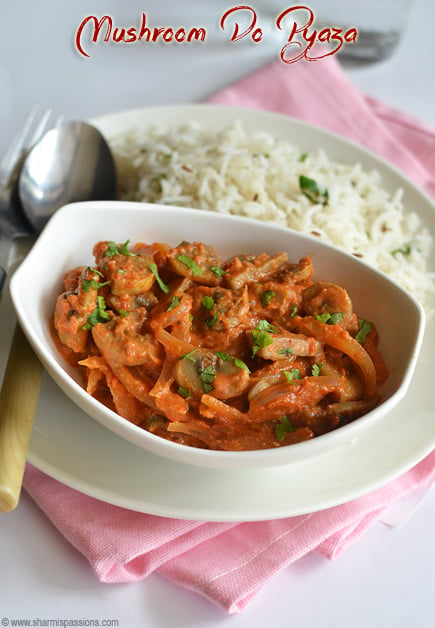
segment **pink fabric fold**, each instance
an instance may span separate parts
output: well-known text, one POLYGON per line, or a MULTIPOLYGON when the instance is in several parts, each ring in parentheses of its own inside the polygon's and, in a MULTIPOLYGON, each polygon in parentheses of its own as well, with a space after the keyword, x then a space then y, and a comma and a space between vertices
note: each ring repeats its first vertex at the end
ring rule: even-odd
MULTIPOLYGON (((316 513, 272 521, 241 523, 214 523, 177 520, 133 512, 98 501, 63 485, 29 465, 26 470, 24 487, 68 541, 85 556, 102 582, 130 582, 140 580, 155 571, 184 587, 200 594, 230 613, 240 613, 270 578, 309 552, 315 551, 333 560, 354 543, 385 509, 407 496, 428 490, 435 480, 435 451, 413 469, 376 491, 345 504, 316 513)), ((278 60, 211 98, 209 102, 267 110, 293 116, 333 131, 368 148, 393 164, 434 198, 435 132, 414 118, 365 96, 351 85, 334 57, 314 63, 298 63, 288 66, 278 60)))

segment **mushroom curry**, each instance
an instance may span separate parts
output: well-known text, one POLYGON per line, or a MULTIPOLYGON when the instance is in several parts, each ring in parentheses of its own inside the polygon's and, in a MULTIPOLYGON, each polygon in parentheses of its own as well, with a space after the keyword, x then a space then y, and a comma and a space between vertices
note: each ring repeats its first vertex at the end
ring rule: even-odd
POLYGON ((183 242, 175 247, 162 243, 151 244, 103 241, 93 247, 94 265, 75 268, 66 274, 62 293, 57 299, 53 319, 54 335, 64 358, 82 370, 87 391, 125 419, 161 437, 186 445, 217 450, 248 450, 279 447, 305 441, 353 421, 373 408, 379 401, 378 387, 388 378, 387 369, 378 348, 378 336, 374 322, 358 318, 346 289, 329 281, 313 281, 314 268, 309 256, 290 263, 287 253, 251 255, 245 253, 223 261, 213 247, 200 242, 183 242))

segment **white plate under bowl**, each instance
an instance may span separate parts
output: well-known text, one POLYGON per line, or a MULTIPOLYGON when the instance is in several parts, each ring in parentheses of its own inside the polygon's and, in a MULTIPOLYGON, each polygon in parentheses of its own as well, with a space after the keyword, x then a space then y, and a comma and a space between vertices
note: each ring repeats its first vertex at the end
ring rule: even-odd
MULTIPOLYGON (((418 463, 435 448, 435 424, 430 392, 431 380, 431 349, 435 341, 435 326, 431 319, 427 327, 420 360, 406 397, 371 430, 366 431, 335 449, 309 460, 275 469, 228 471, 209 469, 199 470, 192 466, 172 462, 148 453, 113 434, 79 410, 65 396, 49 378, 44 379, 28 460, 44 472, 72 487, 102 500, 138 511, 167 516, 206 520, 256 520, 289 516, 318 510, 350 500, 379 487, 418 463)), ((283 116, 250 110, 194 105, 144 109, 110 115, 93 121, 110 138, 135 128, 157 123, 177 123, 194 119, 207 128, 219 128, 240 117, 248 130, 259 130, 276 133, 307 151, 322 146, 330 158, 347 163, 360 162, 364 168, 375 168, 381 173, 384 187, 391 190, 403 187, 405 204, 417 211, 430 232, 435 236, 435 215, 433 206, 427 197, 397 171, 367 151, 323 130, 283 116)), ((433 256, 429 267, 433 271, 435 264, 433 256)))
POLYGON ((112 431, 139 447, 177 462, 205 467, 226 469, 263 468, 293 463, 325 452, 357 437, 363 429, 376 429, 376 423, 402 399, 408 388, 418 357, 424 330, 424 313, 422 307, 406 292, 386 276, 354 257, 315 238, 272 224, 200 210, 152 204, 121 202, 84 202, 71 204, 62 208, 52 217, 27 257, 13 276, 10 287, 11 297, 21 326, 47 370, 62 389, 79 407, 112 431), (63 277, 67 271, 81 265, 93 266, 95 262, 92 252, 95 244, 102 240, 121 242, 164 242, 176 247, 181 241, 204 242, 215 247, 221 259, 225 260, 236 254, 287 253, 291 262, 296 262, 308 254, 315 268, 314 280, 331 281, 348 289, 355 311, 359 317, 374 322, 381 340, 380 347, 389 371, 388 380, 381 389, 381 400, 375 408, 354 422, 312 440, 290 446, 252 451, 216 451, 190 447, 163 439, 127 421, 88 394, 82 387, 78 371, 63 360, 52 338, 48 322, 53 313, 57 296, 63 291, 63 277), (408 332, 397 343, 397 337, 405 327, 408 332))

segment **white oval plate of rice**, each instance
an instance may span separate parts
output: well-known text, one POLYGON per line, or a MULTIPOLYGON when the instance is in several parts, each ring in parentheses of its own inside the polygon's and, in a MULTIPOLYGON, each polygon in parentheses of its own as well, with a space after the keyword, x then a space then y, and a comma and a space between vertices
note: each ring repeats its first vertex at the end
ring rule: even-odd
POLYGON ((435 260, 432 240, 435 234, 435 211, 431 201, 400 173, 370 153, 324 130, 278 115, 255 111, 203 105, 149 108, 109 115, 93 121, 111 142, 120 171, 120 198, 201 208, 274 222, 313 235, 352 253, 391 276, 423 304, 428 315, 422 351, 407 396, 376 424, 376 429, 363 431, 359 436, 322 455, 276 469, 230 471, 218 469, 199 469, 150 454, 113 434, 74 406, 48 377, 44 381, 29 453, 30 463, 69 486, 107 502, 139 511, 165 516, 204 520, 263 520, 307 513, 349 501, 387 483, 420 462, 435 448, 435 424, 430 388, 432 382, 431 349, 435 344, 434 294, 435 260), (305 197, 298 186, 300 173, 316 181, 320 190, 328 192, 328 207, 305 197))

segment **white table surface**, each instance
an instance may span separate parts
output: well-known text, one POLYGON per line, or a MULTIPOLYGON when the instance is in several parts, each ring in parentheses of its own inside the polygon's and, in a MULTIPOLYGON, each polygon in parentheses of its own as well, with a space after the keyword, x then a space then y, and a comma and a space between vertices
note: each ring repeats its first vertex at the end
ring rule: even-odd
MULTIPOLYGON (((388 628, 434 626, 435 533, 435 489, 431 490, 407 523, 393 530, 377 521, 356 544, 337 560, 330 562, 312 553, 271 580, 240 616, 230 616, 197 595, 175 586, 156 574, 135 584, 109 585, 98 582, 86 560, 67 543, 25 493, 14 513, 0 514, 0 623, 11 626, 14 619, 30 619, 37 626, 50 619, 69 620, 117 620, 122 627, 151 626, 158 628, 193 626, 281 627, 388 628)), ((1 31, 0 44, 0 146, 2 150, 32 102, 49 105, 71 117, 88 117, 122 109, 154 104, 198 101, 276 57, 279 47, 273 38, 261 45, 229 45, 218 32, 201 50, 195 47, 98 45, 92 49, 91 60, 79 56, 74 47, 74 33, 86 15, 111 15, 119 24, 136 25, 143 10, 154 25, 211 25, 232 4, 221 0, 208 3, 192 0, 183 3, 173 0, 117 2, 113 0, 77 0, 68 3, 57 0, 7 2, 0 0, 1 31)), ((362 90, 435 126, 435 55, 432 42, 435 13, 434 0, 415 0, 403 41, 393 58, 378 64, 345 68, 350 79, 362 90)), ((275 6, 263 15, 274 16, 286 3, 253 1, 262 15, 264 5, 275 6)))

